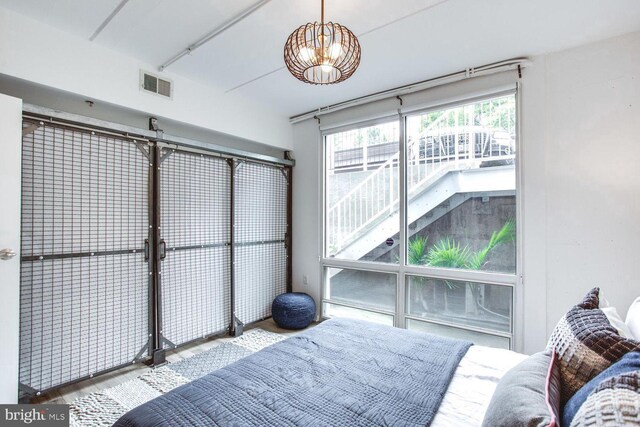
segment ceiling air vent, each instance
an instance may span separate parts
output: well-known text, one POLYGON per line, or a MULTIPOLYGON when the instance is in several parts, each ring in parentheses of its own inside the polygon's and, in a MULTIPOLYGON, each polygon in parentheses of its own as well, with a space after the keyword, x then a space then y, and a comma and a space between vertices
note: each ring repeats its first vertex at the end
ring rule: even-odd
POLYGON ((165 97, 172 98, 172 82, 169 80, 161 78, 158 76, 142 70, 141 69, 140 78, 141 89, 145 91, 165 97))

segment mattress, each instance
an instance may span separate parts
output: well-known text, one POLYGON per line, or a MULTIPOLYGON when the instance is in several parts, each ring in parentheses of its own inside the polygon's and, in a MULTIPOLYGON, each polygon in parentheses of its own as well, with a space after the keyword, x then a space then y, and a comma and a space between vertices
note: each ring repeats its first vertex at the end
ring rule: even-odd
POLYGON ((507 371, 528 357, 526 355, 507 350, 473 345, 467 352, 460 362, 449 385, 448 389, 434 418, 431 427, 446 427, 457 426, 464 427, 481 426, 483 419, 492 396, 499 381, 507 371))
POLYGON ((115 425, 121 427, 232 425, 343 426, 393 425, 398 426, 480 426, 494 390, 501 377, 512 367, 527 357, 510 351, 471 345, 467 342, 358 321, 335 319, 274 345, 157 398, 125 414, 115 425))

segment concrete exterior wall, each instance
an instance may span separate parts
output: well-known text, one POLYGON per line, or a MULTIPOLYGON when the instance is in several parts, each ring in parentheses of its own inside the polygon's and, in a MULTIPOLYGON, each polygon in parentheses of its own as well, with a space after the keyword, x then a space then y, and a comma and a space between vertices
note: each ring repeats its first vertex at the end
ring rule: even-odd
MULTIPOLYGON (((516 217, 516 207, 515 196, 491 197, 483 202, 482 197, 475 197, 468 200, 414 235, 423 237, 428 236, 428 248, 432 246, 442 239, 448 238, 460 243, 461 247, 468 246, 470 251, 476 251, 484 247, 490 239, 492 233, 500 229, 506 221, 516 217), (473 236, 468 233, 470 229, 474 230, 473 236)), ((332 276, 331 281, 333 291, 332 296, 340 296, 345 299, 359 294, 372 304, 389 309, 393 309, 395 298, 395 286, 391 288, 377 283, 376 274, 345 271, 332 276)), ((497 247, 490 254, 483 270, 515 273, 516 263, 516 246, 514 241, 497 247)), ((392 263, 397 262, 400 250, 397 247, 374 260, 392 263)), ((510 302, 503 299, 497 304, 508 309, 510 302)), ((379 247, 372 250, 372 254, 385 249, 385 243, 381 243, 379 247)), ((373 256, 367 253, 366 260, 372 260, 373 256)), ((394 239, 399 239, 397 234, 394 239)))
MULTIPOLYGON (((450 238, 463 246, 467 245, 471 251, 478 251, 486 245, 494 231, 500 230, 507 220, 516 220, 516 201, 514 196, 505 196, 497 197, 487 196, 484 202, 482 197, 474 197, 464 203, 428 226, 413 236, 428 236, 429 247, 443 239, 450 238), (468 232, 473 229, 473 233, 468 232)), ((516 243, 510 242, 495 248, 491 253, 483 270, 512 273, 516 272, 516 243)), ((411 233, 411 223, 408 231, 411 233)))

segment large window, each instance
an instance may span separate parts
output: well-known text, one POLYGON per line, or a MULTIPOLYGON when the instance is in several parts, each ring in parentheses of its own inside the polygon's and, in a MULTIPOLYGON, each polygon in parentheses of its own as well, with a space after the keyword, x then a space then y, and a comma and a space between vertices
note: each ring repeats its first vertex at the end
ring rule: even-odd
POLYGON ((517 270, 516 99, 515 92, 497 96, 393 117, 388 120, 325 134, 324 255, 322 263, 324 275, 323 316, 359 317, 403 327, 469 339, 480 344, 510 348, 513 335, 513 305, 517 270))
POLYGON ((514 245, 516 208, 515 195, 515 97, 510 95, 455 107, 412 115, 406 118, 407 186, 408 260, 410 264, 449 268, 458 268, 515 273, 516 250, 514 245))
POLYGON ((354 260, 363 260, 385 262, 397 262, 397 257, 392 257, 389 251, 381 251, 369 243, 378 240, 380 233, 384 234, 383 242, 397 234, 399 191, 399 127, 398 120, 328 135, 326 139, 326 220, 326 256, 354 260))

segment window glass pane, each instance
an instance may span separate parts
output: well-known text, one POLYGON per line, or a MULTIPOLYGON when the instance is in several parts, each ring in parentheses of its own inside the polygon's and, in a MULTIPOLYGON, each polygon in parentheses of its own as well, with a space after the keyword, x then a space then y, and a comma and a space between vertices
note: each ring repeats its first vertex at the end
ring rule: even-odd
POLYGON ((397 245, 399 227, 398 204, 399 125, 397 121, 385 123, 325 136, 326 156, 325 162, 326 192, 325 200, 326 234, 325 238, 326 256, 352 260, 360 260, 398 263, 397 249, 393 252, 397 245))
POLYGON ((433 334, 442 335, 452 338, 469 340, 476 344, 491 347, 510 349, 510 339, 505 337, 496 336, 479 332, 472 331, 436 324, 411 319, 407 319, 407 328, 433 334))
POLYGON ((407 117, 407 184, 408 264, 514 273, 516 269, 515 221, 516 215, 516 195, 515 152, 516 122, 515 95, 510 95, 407 117))
POLYGON ((323 302, 323 316, 329 318, 337 317, 350 318, 364 320, 376 323, 384 324, 389 326, 393 326, 394 320, 393 316, 386 314, 349 307, 323 302))
POLYGON ((360 307, 395 312, 396 302, 396 290, 397 276, 393 274, 344 269, 326 268, 326 280, 325 299, 350 305, 354 305, 360 307))
POLYGON ((406 313, 412 316, 469 327, 486 329, 501 332, 511 332, 512 319, 513 290, 512 286, 505 286, 437 279, 418 276, 406 276, 406 313))

